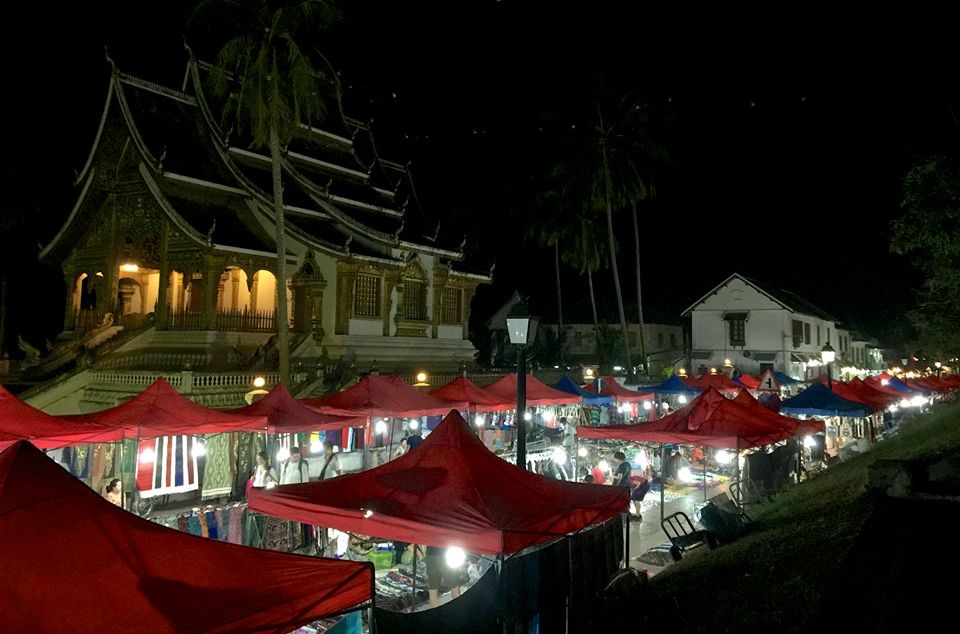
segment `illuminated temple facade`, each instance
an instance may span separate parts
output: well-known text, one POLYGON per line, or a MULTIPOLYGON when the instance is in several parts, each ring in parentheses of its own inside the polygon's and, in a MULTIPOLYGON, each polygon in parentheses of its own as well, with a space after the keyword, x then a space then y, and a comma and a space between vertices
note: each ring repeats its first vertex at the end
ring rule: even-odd
MULTIPOLYGON (((203 89, 208 67, 191 59, 182 86, 170 88, 129 76, 113 68, 102 115, 91 151, 76 180, 78 196, 66 222, 42 250, 41 259, 61 265, 67 286, 62 341, 113 342, 109 354, 97 354, 90 370, 136 373, 153 371, 238 372, 275 367, 277 266, 270 155, 221 125, 203 89)), ((292 365, 311 374, 321 364, 348 363, 363 371, 375 364, 383 372, 409 372, 420 368, 449 373, 474 362, 475 349, 467 337, 471 302, 478 285, 490 281, 490 271, 470 270, 463 262, 464 236, 445 234, 443 224, 430 221, 419 206, 409 167, 380 158, 368 123, 332 115, 324 130, 304 125, 282 158, 292 365)))

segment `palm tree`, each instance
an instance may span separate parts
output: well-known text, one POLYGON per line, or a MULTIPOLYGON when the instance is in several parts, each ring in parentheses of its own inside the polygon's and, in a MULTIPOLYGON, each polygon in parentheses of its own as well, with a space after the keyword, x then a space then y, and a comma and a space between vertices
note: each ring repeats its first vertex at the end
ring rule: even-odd
POLYGON ((254 147, 269 147, 272 167, 273 209, 276 226, 277 264, 277 324, 281 383, 290 386, 290 342, 287 303, 285 227, 281 167, 284 149, 304 123, 311 125, 321 122, 326 113, 324 97, 334 79, 319 71, 303 50, 304 33, 327 30, 339 15, 329 0, 204 0, 191 17, 190 21, 219 7, 229 13, 229 20, 236 30, 219 51, 211 81, 215 94, 224 98, 224 117, 235 117, 240 130, 249 134, 254 147))
POLYGON ((597 124, 594 129, 594 148, 597 155, 595 162, 596 176, 596 189, 606 212, 608 244, 611 255, 611 266, 627 358, 628 367, 632 367, 627 329, 618 269, 616 262, 616 243, 614 229, 614 211, 631 207, 633 220, 639 326, 640 331, 639 344, 643 366, 647 371, 648 363, 644 333, 641 279, 639 227, 637 213, 638 203, 652 196, 654 191, 647 167, 651 162, 667 160, 663 148, 648 140, 646 132, 648 117, 644 105, 628 95, 611 108, 613 116, 605 118, 603 106, 597 101, 597 124))

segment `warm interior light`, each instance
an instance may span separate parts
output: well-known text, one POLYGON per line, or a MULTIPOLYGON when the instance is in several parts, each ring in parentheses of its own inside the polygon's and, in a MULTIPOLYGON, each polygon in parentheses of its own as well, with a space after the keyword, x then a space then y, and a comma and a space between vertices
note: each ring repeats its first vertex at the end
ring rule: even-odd
POLYGON ((733 458, 733 454, 727 450, 721 449, 716 452, 714 456, 717 463, 722 464, 728 464, 732 462, 733 458))
POLYGON ((375 433, 380 435, 385 434, 387 430, 387 426, 384 420, 377 420, 375 424, 375 433))
POLYGON ((253 385, 257 388, 263 388, 265 385, 265 378, 262 376, 258 376, 254 378, 253 385))
POLYGON ((134 263, 125 263, 120 265, 120 270, 124 272, 135 273, 139 271, 139 266, 134 263))
POLYGON ((597 465, 600 470, 604 473, 609 473, 610 469, 609 463, 605 460, 601 460, 597 465))
POLYGON ((678 398, 678 402, 681 404, 686 404, 688 401, 687 397, 683 394, 680 394, 678 398))
POLYGON ((585 447, 580 447, 578 450, 578 456, 582 458, 586 458, 589 454, 589 450, 585 447))
POLYGON ((643 401, 643 406, 645 410, 649 410, 652 409, 652 405, 650 401, 646 400, 648 401, 643 401))
POLYGON ((586 368, 584 371, 584 376, 588 378, 594 378, 595 376, 595 371, 591 368, 586 368))
POLYGON ((417 430, 419 427, 419 421, 415 419, 411 419, 408 424, 410 430, 417 430))
POLYGON ((817 443, 813 437, 808 435, 804 437, 803 442, 804 447, 810 448, 815 447, 817 443))
POLYGON ((523 419, 526 421, 531 421, 532 419, 532 414, 529 412, 525 412, 523 415, 523 419))
POLYGON ((677 476, 680 481, 685 483, 689 483, 694 482, 695 478, 690 468, 686 467, 682 467, 678 472, 677 476))
POLYGON ((484 417, 480 415, 477 415, 474 420, 474 424, 478 427, 482 427, 484 425, 485 421, 484 417))
POLYGON ((368 509, 364 511, 363 517, 366 519, 370 518, 374 513, 373 512, 373 511, 368 509))

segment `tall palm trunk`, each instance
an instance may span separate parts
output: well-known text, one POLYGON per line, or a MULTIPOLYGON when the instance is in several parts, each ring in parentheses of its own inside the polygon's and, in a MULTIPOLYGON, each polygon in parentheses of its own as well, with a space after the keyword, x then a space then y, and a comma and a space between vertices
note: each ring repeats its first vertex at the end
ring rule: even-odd
POLYGON ((595 345, 595 349, 599 356, 601 348, 599 323, 593 284, 592 277, 592 271, 588 268, 587 273, 589 293, 594 327, 595 345))
MULTIPOLYGON (((270 126, 270 148, 272 164, 274 214, 276 226, 277 264, 277 324, 280 380, 287 388, 292 387, 290 381, 290 339, 287 306, 287 288, 285 234, 285 225, 281 170, 281 157, 279 137, 275 119, 270 126)), ((276 72, 276 64, 273 71, 276 72)))
POLYGON ((632 201, 632 216, 634 236, 636 274, 638 315, 640 332, 639 339, 640 352, 644 370, 648 375, 650 371, 649 362, 645 343, 644 322, 642 300, 641 275, 641 267, 640 244, 636 201, 632 201))
POLYGON ((624 348, 628 373, 633 376, 633 368, 630 351, 627 324, 625 314, 616 257, 616 244, 614 234, 612 204, 613 189, 606 148, 602 148, 603 158, 605 193, 605 201, 611 270, 612 270, 619 315, 622 329, 624 348))
POLYGON ((565 368, 564 342, 565 336, 564 326, 562 314, 562 302, 561 281, 560 268, 559 245, 559 239, 554 244, 555 267, 558 310, 558 333, 559 361, 561 366, 565 368))

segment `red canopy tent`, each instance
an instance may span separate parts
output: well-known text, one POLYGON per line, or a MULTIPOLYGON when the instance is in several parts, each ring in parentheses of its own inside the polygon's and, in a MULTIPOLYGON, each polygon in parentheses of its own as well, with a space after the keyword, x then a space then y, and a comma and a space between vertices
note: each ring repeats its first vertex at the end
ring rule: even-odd
POLYGON ((367 421, 365 417, 339 416, 321 413, 296 400, 285 386, 278 384, 267 394, 253 404, 231 411, 236 414, 255 417, 264 417, 268 420, 267 431, 271 434, 338 430, 350 427, 364 427, 367 421))
POLYGON ((465 377, 461 376, 438 388, 431 391, 432 396, 451 403, 459 403, 466 402, 472 411, 497 411, 513 409, 516 407, 516 401, 511 402, 492 394, 481 388, 465 377))
POLYGON ((897 390, 882 383, 882 380, 877 377, 868 377, 865 381, 861 381, 858 377, 852 380, 853 383, 860 382, 869 387, 875 390, 891 396, 897 397, 898 401, 904 398, 904 393, 897 390))
POLYGON ((190 632, 288 632, 314 620, 356 608, 372 599, 373 570, 370 564, 315 558, 249 548, 181 533, 140 518, 108 502, 25 441, 0 453, 0 592, 4 603, 0 615, 0 632, 105 632, 109 631, 190 632))
POLYGON ((147 440, 165 436, 211 434, 238 431, 264 431, 268 420, 263 416, 246 416, 214 410, 195 403, 179 393, 162 378, 157 378, 147 389, 132 399, 105 410, 92 413, 58 417, 67 421, 92 423, 103 426, 123 430, 126 437, 147 440))
MULTIPOLYGON (((545 406, 575 404, 579 404, 583 401, 580 396, 554 389, 542 383, 531 374, 528 374, 526 380, 526 405, 531 406, 545 406)), ((507 402, 512 402, 515 409, 517 401, 517 373, 511 373, 505 375, 493 383, 484 387, 484 390, 507 402)))
POLYGON ((399 376, 379 376, 367 375, 355 385, 332 395, 311 399, 303 399, 303 403, 321 412, 333 415, 396 418, 444 415, 452 408, 464 409, 468 406, 466 402, 453 403, 441 400, 426 392, 420 391, 410 385, 399 376))
POLYGON ((43 449, 50 449, 72 445, 99 442, 116 442, 122 439, 123 431, 108 427, 68 421, 47 414, 21 401, 0 385, 0 450, 19 440, 28 440, 36 446, 43 449))
POLYGON ((780 416, 758 405, 749 405, 726 398, 716 390, 709 388, 687 405, 673 413, 654 422, 631 425, 615 425, 600 427, 578 426, 577 435, 584 438, 615 439, 638 442, 670 443, 700 445, 718 448, 736 448, 743 449, 771 444, 800 434, 823 432, 824 424, 818 421, 799 421, 780 416))
POLYGON ((902 397, 893 395, 876 389, 868 384, 853 378, 850 382, 834 383, 834 391, 839 395, 848 400, 859 401, 869 405, 876 411, 882 411, 891 405, 900 401, 902 397))
POLYGON ((737 381, 749 389, 758 389, 760 385, 760 379, 751 375, 747 374, 742 374, 735 380, 737 381))
POLYGON ((470 552, 488 554, 509 554, 580 530, 627 511, 628 491, 624 488, 560 481, 533 474, 505 461, 490 452, 471 431, 462 417, 452 411, 418 448, 378 468, 329 480, 251 491, 250 508, 287 519, 391 539, 436 546, 459 546, 470 552))
POLYGON ((609 396, 614 398, 615 402, 622 403, 633 402, 637 402, 654 399, 655 395, 652 393, 644 393, 628 389, 619 384, 612 375, 601 377, 601 389, 598 391, 592 383, 584 387, 589 391, 598 393, 604 396, 609 396))
POLYGON ((711 388, 723 392, 738 392, 743 389, 743 385, 737 383, 725 375, 721 374, 705 374, 698 377, 690 377, 683 379, 685 384, 697 390, 704 390, 711 388))

